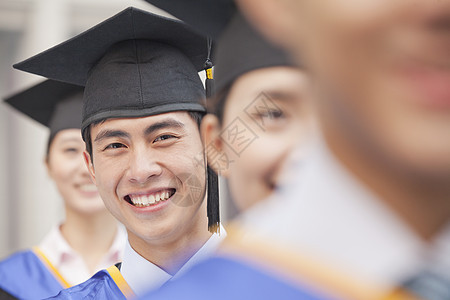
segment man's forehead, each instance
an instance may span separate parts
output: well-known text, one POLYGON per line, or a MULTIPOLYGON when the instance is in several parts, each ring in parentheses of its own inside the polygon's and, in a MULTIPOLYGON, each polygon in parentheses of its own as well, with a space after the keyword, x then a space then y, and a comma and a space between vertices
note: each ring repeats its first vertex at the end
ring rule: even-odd
POLYGON ((140 128, 144 129, 151 126, 157 126, 163 124, 163 127, 176 127, 180 128, 188 126, 195 122, 189 116, 187 111, 177 111, 175 112, 171 112, 160 114, 147 116, 143 117, 123 118, 112 118, 104 120, 95 124, 91 124, 91 130, 93 137, 102 131, 107 130, 118 130, 122 131, 135 130, 140 128))

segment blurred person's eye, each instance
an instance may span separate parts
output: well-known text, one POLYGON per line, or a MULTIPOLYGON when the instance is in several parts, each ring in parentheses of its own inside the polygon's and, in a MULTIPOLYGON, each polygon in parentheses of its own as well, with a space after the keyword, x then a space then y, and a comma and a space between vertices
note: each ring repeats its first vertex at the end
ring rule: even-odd
POLYGON ((254 116, 262 120, 273 120, 283 118, 285 117, 285 115, 281 110, 277 109, 261 109, 256 113, 254 113, 254 116))
POLYGON ((70 148, 65 148, 64 151, 66 153, 77 153, 78 151, 78 149, 77 148, 69 147, 70 148))

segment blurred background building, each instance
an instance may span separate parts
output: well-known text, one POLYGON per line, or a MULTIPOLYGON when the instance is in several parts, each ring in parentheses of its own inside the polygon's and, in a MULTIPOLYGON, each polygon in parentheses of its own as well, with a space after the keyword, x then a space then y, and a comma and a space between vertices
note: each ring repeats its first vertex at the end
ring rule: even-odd
MULTIPOLYGON (((15 111, 3 103, 0 103, 0 251, 0 259, 14 251, 36 245, 53 225, 63 219, 62 202, 55 187, 47 174, 44 163, 46 144, 48 132, 46 128, 15 111)), ((157 13, 165 14, 141 0, 0 0, 0 93, 1 99, 44 79, 12 69, 12 65, 61 42, 85 30, 129 6, 133 6, 157 13)))

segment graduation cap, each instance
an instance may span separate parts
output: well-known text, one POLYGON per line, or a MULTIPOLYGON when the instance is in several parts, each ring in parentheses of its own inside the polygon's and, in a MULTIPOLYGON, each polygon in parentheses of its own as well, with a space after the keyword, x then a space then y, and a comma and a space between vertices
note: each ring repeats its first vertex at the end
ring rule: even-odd
MULTIPOLYGON (((57 80, 85 86, 83 111, 81 127, 84 139, 86 130, 92 124, 111 118, 128 118, 148 116, 177 111, 190 111, 205 112, 205 90, 198 74, 211 60, 210 55, 212 44, 207 38, 195 32, 185 23, 130 7, 84 32, 50 49, 13 66, 18 69, 57 80)), ((210 230, 218 230, 218 212, 211 217, 208 213, 210 230)), ((208 201, 218 202, 218 194, 208 188, 208 201)), ((208 185, 215 180, 208 177, 208 185)))
POLYGON ((50 80, 46 80, 29 88, 6 98, 5 102, 26 115, 50 129, 50 134, 49 143, 59 131, 66 129, 80 129, 81 123, 81 115, 83 99, 83 87, 76 85, 50 80))
POLYGON ((253 70, 277 66, 294 66, 293 60, 281 49, 269 42, 251 26, 239 12, 236 12, 222 33, 218 42, 215 54, 216 59, 215 74, 217 90, 219 91, 228 86, 240 76, 253 70))

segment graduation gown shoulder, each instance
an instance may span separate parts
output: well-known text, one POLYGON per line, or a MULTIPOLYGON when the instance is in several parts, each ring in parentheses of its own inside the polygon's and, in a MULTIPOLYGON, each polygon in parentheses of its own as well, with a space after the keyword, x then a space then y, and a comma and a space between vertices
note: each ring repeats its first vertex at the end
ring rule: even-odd
POLYGON ((36 254, 33 250, 26 250, 14 254, 0 262, 0 287, 9 293, 21 299, 41 299, 56 295, 59 291, 63 289, 62 285, 54 275, 36 254))
POLYGON ((88 280, 80 284, 67 289, 62 290, 59 294, 49 299, 97 299, 101 300, 118 299, 125 299, 134 295, 128 285, 124 280, 116 266, 113 266, 107 269, 99 271, 88 280))
POLYGON ((194 267, 181 277, 175 281, 168 283, 158 290, 147 294, 141 299, 150 299, 154 300, 159 299, 212 299, 216 300, 243 299, 277 299, 296 300, 300 299, 305 300, 328 300, 332 299, 308 289, 292 284, 279 278, 243 262, 223 257, 213 257, 194 267))

